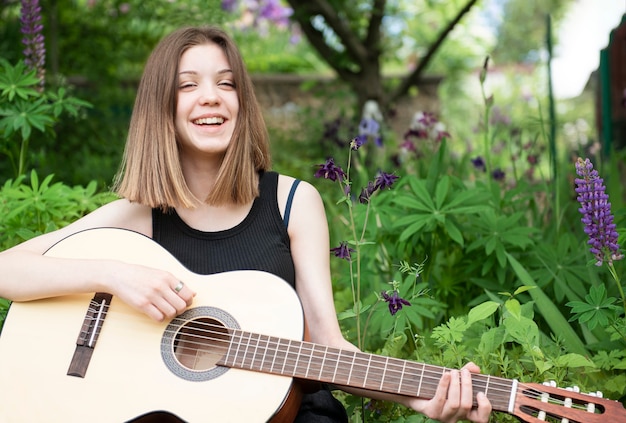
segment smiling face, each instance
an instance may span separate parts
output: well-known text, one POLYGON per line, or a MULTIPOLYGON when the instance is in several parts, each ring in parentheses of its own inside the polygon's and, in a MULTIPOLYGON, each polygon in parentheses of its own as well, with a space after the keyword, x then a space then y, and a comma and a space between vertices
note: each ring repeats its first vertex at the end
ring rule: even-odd
POLYGON ((216 44, 211 43, 194 46, 185 51, 181 57, 179 66, 177 103, 175 124, 182 157, 188 157, 202 155, 223 156, 230 142, 235 128, 239 107, 239 103, 232 71, 229 63, 222 49, 216 44))

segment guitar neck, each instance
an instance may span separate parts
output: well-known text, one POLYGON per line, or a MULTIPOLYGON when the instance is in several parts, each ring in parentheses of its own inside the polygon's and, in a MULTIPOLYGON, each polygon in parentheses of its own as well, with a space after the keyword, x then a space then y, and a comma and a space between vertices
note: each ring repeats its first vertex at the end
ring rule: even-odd
MULTIPOLYGON (((218 363, 223 366, 286 376, 344 386, 429 399, 434 396, 440 379, 448 369, 444 367, 429 365, 422 363, 330 347, 303 341, 289 340, 237 330, 231 330, 231 337, 226 353, 218 363)), ((484 392, 490 400, 495 411, 510 412, 517 389, 517 381, 475 373, 472 377, 473 392, 484 392)))

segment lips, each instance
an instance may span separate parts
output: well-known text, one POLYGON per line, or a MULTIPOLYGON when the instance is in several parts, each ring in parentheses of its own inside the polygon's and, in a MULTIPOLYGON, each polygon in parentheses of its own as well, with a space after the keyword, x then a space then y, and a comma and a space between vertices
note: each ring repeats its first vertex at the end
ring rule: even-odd
POLYGON ((215 116, 216 117, 206 117, 193 120, 192 122, 197 125, 219 125, 223 124, 225 120, 223 117, 219 117, 215 116))

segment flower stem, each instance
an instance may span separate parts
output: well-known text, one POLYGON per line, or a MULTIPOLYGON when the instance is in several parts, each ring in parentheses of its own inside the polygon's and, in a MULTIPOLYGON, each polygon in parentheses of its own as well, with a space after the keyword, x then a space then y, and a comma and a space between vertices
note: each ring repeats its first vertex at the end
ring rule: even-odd
POLYGON ((626 312, 626 297, 624 293, 623 287, 622 287, 620 278, 616 271, 614 266, 613 263, 609 263, 608 266, 609 271, 615 281, 619 291, 621 297, 624 310, 625 314, 626 312))

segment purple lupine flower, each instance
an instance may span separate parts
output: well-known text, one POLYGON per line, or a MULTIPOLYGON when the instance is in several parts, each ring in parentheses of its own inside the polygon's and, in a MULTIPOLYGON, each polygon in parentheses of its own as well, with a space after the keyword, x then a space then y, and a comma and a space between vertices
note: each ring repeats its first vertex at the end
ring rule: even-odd
POLYGON ((577 175, 581 178, 576 178, 575 182, 577 186, 575 190, 578 195, 577 199, 581 206, 579 210, 583 216, 581 220, 585 226, 584 231, 589 237, 590 252, 596 257, 596 266, 601 266, 605 260, 610 266, 614 260, 619 260, 624 257, 620 250, 617 242, 618 236, 611 211, 611 204, 608 199, 603 181, 599 176, 597 170, 593 169, 593 165, 589 159, 578 158, 575 166, 577 175))
POLYGON ((259 18, 266 19, 282 27, 288 26, 289 21, 289 17, 293 14, 293 10, 287 7, 283 7, 278 0, 267 0, 260 2, 259 13, 259 18))
POLYGON ((45 50, 44 37, 42 33, 43 27, 41 23, 42 18, 41 13, 41 8, 38 0, 22 0, 20 13, 21 31, 24 35, 22 42, 25 47, 23 51, 25 63, 29 69, 35 70, 40 81, 40 85, 43 90, 45 71, 45 50))
POLYGON ((383 291, 381 294, 384 301, 388 303, 389 310, 392 316, 396 314, 400 310, 401 310, 403 306, 411 306, 410 302, 400 297, 398 291, 394 289, 390 296, 388 293, 383 291))
POLYGON ((388 188, 390 188, 399 177, 399 176, 382 171, 381 170, 375 180, 375 187, 382 190, 388 188))
POLYGON ((355 250, 349 247, 348 246, 347 242, 343 241, 342 241, 338 247, 332 248, 330 250, 334 255, 336 257, 347 260, 347 261, 351 261, 351 253, 355 251, 355 250))
POLYGON ((324 164, 317 165, 318 169, 314 176, 320 178, 330 179, 331 181, 335 181, 339 180, 341 182, 347 176, 341 167, 335 165, 333 158, 329 158, 324 164))
POLYGON ((222 0, 221 5, 222 10, 223 10, 230 13, 235 11, 237 4, 237 0, 222 0))

